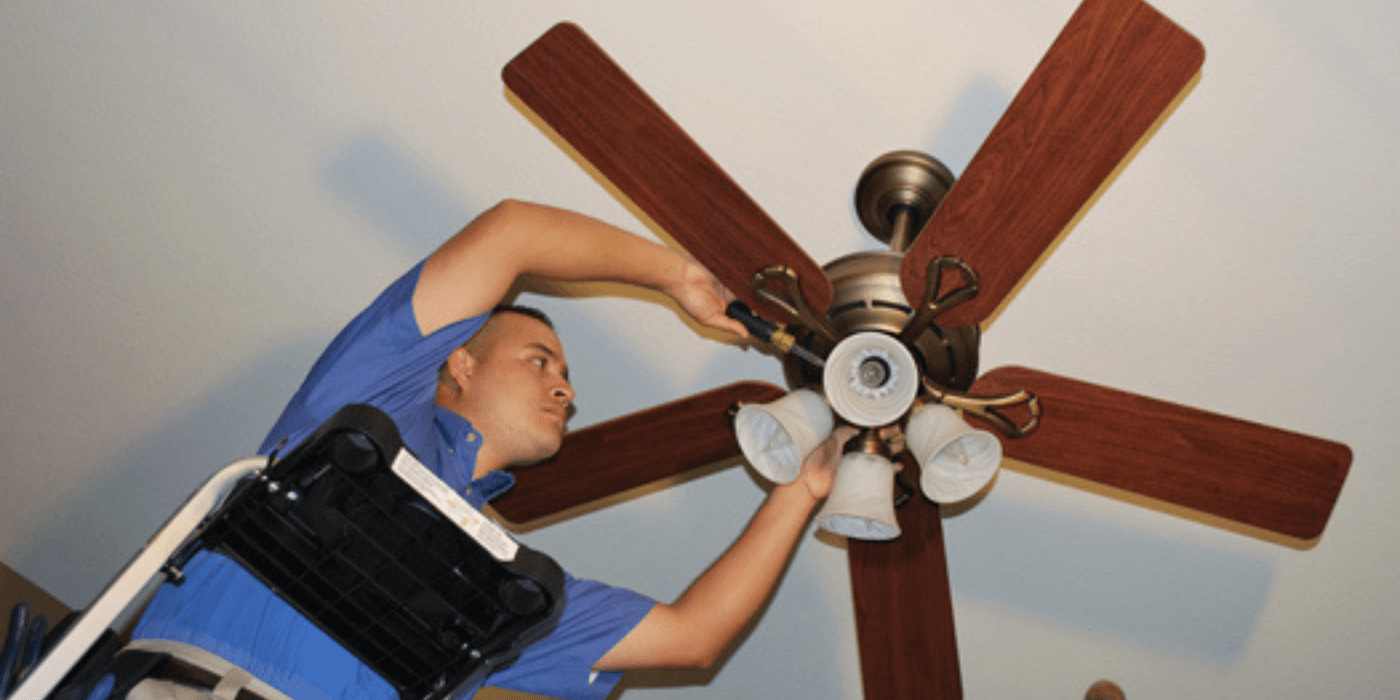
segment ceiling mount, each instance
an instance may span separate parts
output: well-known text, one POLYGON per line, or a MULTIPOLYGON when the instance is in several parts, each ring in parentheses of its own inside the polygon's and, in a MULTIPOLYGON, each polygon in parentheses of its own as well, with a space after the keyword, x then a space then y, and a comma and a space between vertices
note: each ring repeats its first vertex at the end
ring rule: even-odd
POLYGON ((955 180, 951 170, 936 158, 917 151, 904 150, 887 153, 875 159, 861 175, 855 193, 855 207, 860 220, 869 233, 898 253, 904 252, 950 190, 955 180))

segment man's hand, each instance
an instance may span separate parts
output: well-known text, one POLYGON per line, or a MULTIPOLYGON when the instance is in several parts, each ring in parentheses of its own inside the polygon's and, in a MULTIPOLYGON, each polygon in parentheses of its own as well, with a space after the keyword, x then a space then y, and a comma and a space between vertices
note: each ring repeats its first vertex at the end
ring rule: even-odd
POLYGON ((859 432, 855 427, 843 425, 837 427, 828 438, 818 445, 805 459, 796 482, 801 483, 815 499, 819 500, 828 496, 834 482, 836 469, 842 456, 845 444, 859 432))
POLYGON ((704 267, 692 258, 682 254, 683 265, 675 283, 662 290, 676 301, 683 310, 702 325, 744 338, 750 335, 742 324, 725 314, 727 304, 735 298, 732 292, 721 283, 704 267))

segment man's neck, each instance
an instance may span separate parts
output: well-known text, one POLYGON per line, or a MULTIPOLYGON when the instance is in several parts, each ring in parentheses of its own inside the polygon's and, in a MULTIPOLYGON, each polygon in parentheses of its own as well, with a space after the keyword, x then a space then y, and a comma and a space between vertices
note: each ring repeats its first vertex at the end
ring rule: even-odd
POLYGON ((473 474, 473 480, 482 478, 491 472, 505 470, 509 465, 504 462, 500 457, 492 453, 489 447, 490 443, 483 439, 483 443, 478 452, 473 474))

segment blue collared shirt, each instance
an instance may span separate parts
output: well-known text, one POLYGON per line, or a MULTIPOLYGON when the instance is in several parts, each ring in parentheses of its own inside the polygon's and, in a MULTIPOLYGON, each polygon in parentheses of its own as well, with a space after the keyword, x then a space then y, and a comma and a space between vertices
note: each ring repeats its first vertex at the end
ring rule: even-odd
MULTIPOLYGON (((465 418, 434 403, 438 368, 450 352, 472 337, 486 321, 484 316, 457 322, 424 337, 418 329, 411 302, 421 263, 393 283, 337 336, 315 365, 266 438, 258 453, 269 454, 280 445, 296 445, 346 403, 368 403, 387 413, 397 424, 405 445, 429 468, 477 509, 511 488, 515 479, 505 471, 493 471, 476 480, 472 478, 482 437, 465 418)), ((187 562, 184 584, 162 586, 134 631, 134 637, 174 639, 217 653, 298 700, 398 700, 396 690, 231 559, 203 550, 187 562)), ((603 700, 619 680, 621 673, 591 673, 591 667, 648 613, 655 601, 634 592, 566 575, 566 604, 557 628, 550 635, 526 649, 515 663, 488 676, 485 685, 555 697, 603 700)), ((454 697, 469 697, 478 688, 460 688, 454 697)))

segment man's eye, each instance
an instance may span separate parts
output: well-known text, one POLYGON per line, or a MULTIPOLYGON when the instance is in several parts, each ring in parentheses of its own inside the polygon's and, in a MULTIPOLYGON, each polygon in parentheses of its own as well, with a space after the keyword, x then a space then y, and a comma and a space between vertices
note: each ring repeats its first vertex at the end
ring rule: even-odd
POLYGON ((546 367, 547 363, 547 359, 542 357, 538 357, 531 359, 538 367, 542 369, 546 367))

